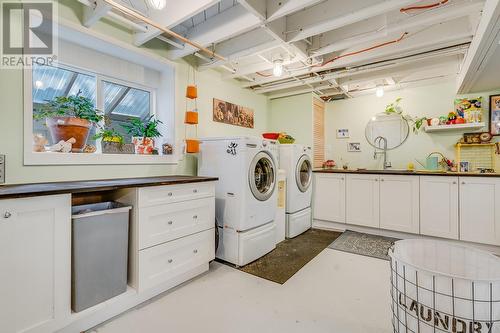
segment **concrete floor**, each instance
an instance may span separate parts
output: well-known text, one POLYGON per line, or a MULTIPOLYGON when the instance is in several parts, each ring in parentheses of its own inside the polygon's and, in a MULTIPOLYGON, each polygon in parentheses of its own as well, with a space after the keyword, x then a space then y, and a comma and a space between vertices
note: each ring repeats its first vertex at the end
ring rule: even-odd
POLYGON ((263 333, 290 332, 387 333, 392 331, 390 304, 390 269, 388 261, 361 256, 329 249, 325 249, 283 285, 268 281, 215 262, 211 264, 209 272, 137 309, 132 310, 94 330, 99 333, 150 333, 163 332, 190 333, 198 332, 237 333, 256 332, 263 333))

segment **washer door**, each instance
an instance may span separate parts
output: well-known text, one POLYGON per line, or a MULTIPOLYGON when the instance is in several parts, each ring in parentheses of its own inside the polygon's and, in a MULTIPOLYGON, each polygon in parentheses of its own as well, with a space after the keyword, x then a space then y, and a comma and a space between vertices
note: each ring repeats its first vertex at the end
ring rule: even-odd
POLYGON ((312 164, 310 158, 306 155, 302 155, 299 160, 296 167, 296 182, 298 187, 301 192, 306 192, 310 186, 312 179, 312 164))
POLYGON ((268 153, 261 151, 255 156, 250 165, 249 174, 249 183, 251 191, 255 198, 261 201, 265 201, 269 199, 272 195, 274 191, 275 187, 275 168, 274 163, 271 157, 268 153))

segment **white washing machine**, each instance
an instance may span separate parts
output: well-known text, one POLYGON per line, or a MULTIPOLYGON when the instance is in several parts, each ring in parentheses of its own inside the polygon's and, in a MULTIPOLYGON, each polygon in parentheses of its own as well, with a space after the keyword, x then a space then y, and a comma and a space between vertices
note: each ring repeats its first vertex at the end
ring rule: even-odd
POLYGON ((312 212, 311 208, 312 194, 312 169, 311 148, 303 145, 295 144, 284 144, 279 146, 280 156, 280 169, 286 170, 287 178, 286 215, 286 237, 291 238, 295 237, 311 228, 312 224, 312 212))
POLYGON ((216 215, 219 231, 219 245, 217 250, 216 257, 239 266, 245 265, 259 258, 274 249, 276 245, 275 226, 274 220, 276 215, 278 158, 279 154, 278 145, 276 141, 250 137, 226 137, 222 138, 209 138, 201 139, 200 153, 198 160, 198 176, 214 176, 219 178, 216 187, 216 215))

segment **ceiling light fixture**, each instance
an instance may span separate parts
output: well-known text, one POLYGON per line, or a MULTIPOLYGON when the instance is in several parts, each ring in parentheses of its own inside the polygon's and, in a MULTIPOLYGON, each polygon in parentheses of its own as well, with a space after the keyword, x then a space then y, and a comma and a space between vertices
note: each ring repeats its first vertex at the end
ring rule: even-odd
POLYGON ((273 60, 273 75, 276 77, 280 77, 283 73, 283 60, 281 59, 277 59, 273 60))
POLYGON ((384 96, 384 88, 380 86, 378 88, 377 86, 376 92, 376 96, 380 98, 384 96))
POLYGON ((148 0, 148 2, 153 8, 157 10, 161 10, 165 8, 166 6, 166 0, 148 0))

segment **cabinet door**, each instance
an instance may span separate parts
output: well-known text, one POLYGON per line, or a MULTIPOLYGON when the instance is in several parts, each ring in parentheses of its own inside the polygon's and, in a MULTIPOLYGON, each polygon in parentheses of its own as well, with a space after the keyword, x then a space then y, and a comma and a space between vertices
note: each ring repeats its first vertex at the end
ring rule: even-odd
POLYGON ((380 181, 380 228, 411 233, 419 233, 419 177, 413 176, 382 175, 380 181))
POLYGON ((379 228, 379 175, 374 175, 352 174, 347 176, 346 191, 346 223, 351 224, 379 228))
POLYGON ((453 239, 458 239, 458 203, 459 199, 458 194, 458 177, 430 176, 420 177, 420 234, 453 239))
POLYGON ((343 223, 345 223, 345 174, 336 174, 316 173, 315 177, 314 196, 314 218, 320 220, 343 223))
POLYGON ((70 316, 71 264, 71 206, 70 195, 56 195, 50 196, 18 199, 0 200, 0 268, 0 332, 4 333, 25 332, 54 332, 58 322, 70 316))
POLYGON ((460 239, 466 241, 496 245, 500 245, 500 179, 483 177, 460 177, 460 239))

